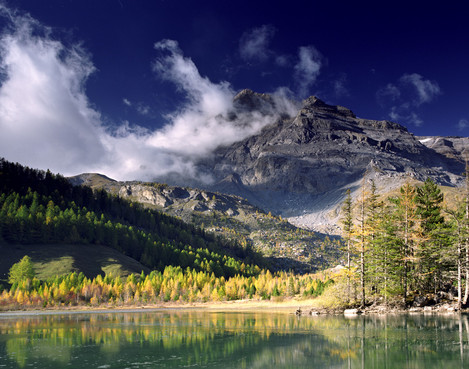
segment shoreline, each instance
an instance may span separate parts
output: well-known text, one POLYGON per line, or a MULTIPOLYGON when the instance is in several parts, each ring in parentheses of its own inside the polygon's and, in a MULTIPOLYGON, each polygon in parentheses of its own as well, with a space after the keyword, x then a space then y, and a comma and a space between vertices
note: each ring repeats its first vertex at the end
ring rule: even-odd
POLYGON ((43 315, 64 314, 97 313, 134 312, 169 311, 173 312, 182 311, 233 312, 265 312, 295 314, 297 309, 312 309, 314 299, 300 300, 269 301, 261 300, 241 300, 216 302, 180 303, 175 302, 155 304, 125 305, 115 306, 110 305, 92 306, 61 306, 46 308, 28 308, 13 310, 8 310, 0 311, 0 318, 11 316, 43 315))
POLYGON ((316 299, 307 299, 301 300, 290 299, 277 301, 267 300, 243 300, 212 302, 182 303, 174 302, 165 302, 157 304, 124 305, 116 306, 111 305, 91 306, 60 306, 45 308, 38 308, 10 310, 0 311, 0 319, 10 317, 68 314, 97 314, 120 313, 161 312, 181 312, 185 311, 204 312, 221 312, 280 313, 301 316, 314 316, 343 315, 351 317, 362 315, 414 314, 454 314, 469 313, 469 309, 458 310, 453 304, 449 304, 421 307, 411 307, 406 309, 381 306, 371 306, 362 310, 338 308, 334 309, 315 306, 316 299))

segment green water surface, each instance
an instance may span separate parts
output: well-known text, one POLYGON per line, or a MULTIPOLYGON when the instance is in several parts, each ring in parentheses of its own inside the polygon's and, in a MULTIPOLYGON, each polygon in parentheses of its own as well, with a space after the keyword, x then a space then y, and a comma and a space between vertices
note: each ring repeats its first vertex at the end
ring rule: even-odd
POLYGON ((78 314, 18 315, 0 315, 0 368, 198 368, 377 368, 469 368, 469 323, 467 315, 408 315, 374 316, 348 318, 340 316, 297 317, 291 314, 261 313, 229 313, 152 311, 148 312, 125 312, 78 314))

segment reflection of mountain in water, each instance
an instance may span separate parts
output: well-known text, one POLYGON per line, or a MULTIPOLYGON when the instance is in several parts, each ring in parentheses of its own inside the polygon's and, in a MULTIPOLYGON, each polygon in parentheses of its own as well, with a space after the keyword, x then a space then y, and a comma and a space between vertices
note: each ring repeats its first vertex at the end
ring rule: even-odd
POLYGON ((5 318, 0 319, 0 366, 11 368, 35 367, 40 368, 89 367, 171 367, 200 366, 232 368, 365 368, 442 368, 460 367, 462 360, 469 362, 469 356, 463 349, 468 342, 469 325, 467 316, 457 317, 403 316, 346 318, 342 317, 303 317, 299 319, 292 315, 266 314, 152 312, 143 313, 90 314, 34 316, 11 319, 5 318))

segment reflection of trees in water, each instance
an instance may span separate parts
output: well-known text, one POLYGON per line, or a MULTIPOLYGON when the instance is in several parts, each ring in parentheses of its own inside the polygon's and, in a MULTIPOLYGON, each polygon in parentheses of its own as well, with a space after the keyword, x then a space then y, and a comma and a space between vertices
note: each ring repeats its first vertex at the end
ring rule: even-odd
POLYGON ((73 358, 93 353, 106 363, 124 356, 144 355, 148 359, 176 357, 168 366, 216 363, 224 361, 226 368, 236 367, 260 368, 274 365, 278 368, 296 367, 385 368, 398 368, 408 366, 410 362, 416 368, 450 367, 456 363, 468 362, 467 347, 469 340, 469 324, 467 316, 429 316, 423 315, 407 316, 359 317, 352 319, 331 316, 298 318, 289 315, 244 313, 151 312, 147 313, 82 314, 57 316, 32 316, 15 319, 0 319, 0 352, 5 351, 7 357, 21 367, 33 362, 48 362, 51 367, 62 367, 73 358))

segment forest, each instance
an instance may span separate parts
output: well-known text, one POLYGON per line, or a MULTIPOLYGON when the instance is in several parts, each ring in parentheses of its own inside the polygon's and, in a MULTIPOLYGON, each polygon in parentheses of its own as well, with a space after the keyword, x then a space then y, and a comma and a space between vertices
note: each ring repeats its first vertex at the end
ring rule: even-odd
POLYGON ((163 271, 167 265, 193 268, 227 278, 239 274, 248 276, 258 274, 265 261, 247 245, 240 245, 237 241, 215 236, 199 228, 185 223, 181 220, 144 207, 137 203, 130 202, 101 190, 93 190, 85 186, 73 186, 62 176, 25 167, 2 159, 0 163, 0 237, 8 244, 48 244, 55 243, 84 244, 96 244, 110 247, 139 261, 148 268, 163 271))
POLYGON ((466 167, 466 186, 460 189, 460 197, 452 207, 448 205, 440 188, 429 178, 422 184, 413 185, 408 182, 401 187, 397 195, 383 199, 378 196, 374 181, 363 182, 359 197, 353 201, 349 190, 343 204, 341 224, 346 258, 344 263, 346 272, 343 281, 346 293, 338 297, 344 305, 365 306, 377 298, 382 298, 386 304, 390 299, 401 298, 405 306, 409 306, 417 295, 427 300, 428 304, 435 303, 439 296, 457 296, 459 308, 467 305, 469 294, 469 186, 468 171, 466 167))
MULTIPOLYGON (((192 268, 186 268, 167 266, 162 273, 156 270, 147 275, 143 273, 139 275, 132 274, 126 278, 99 275, 94 278, 86 278, 83 273, 72 273, 45 281, 40 281, 30 274, 30 278, 25 278, 26 273, 16 280, 11 278, 12 286, 11 290, 4 290, 0 295, 0 309, 12 309, 24 307, 51 307, 87 305, 96 306, 103 304, 115 306, 169 302, 177 302, 188 303, 238 300, 252 298, 266 300, 296 296, 313 297, 321 295, 327 286, 334 282, 325 274, 319 273, 315 275, 296 275, 292 273, 280 272, 273 274, 269 271, 263 270, 256 276, 247 277, 239 275, 229 278, 217 277, 212 273, 198 271, 192 268)), ((18 263, 24 272, 28 267, 28 255, 18 263)))

